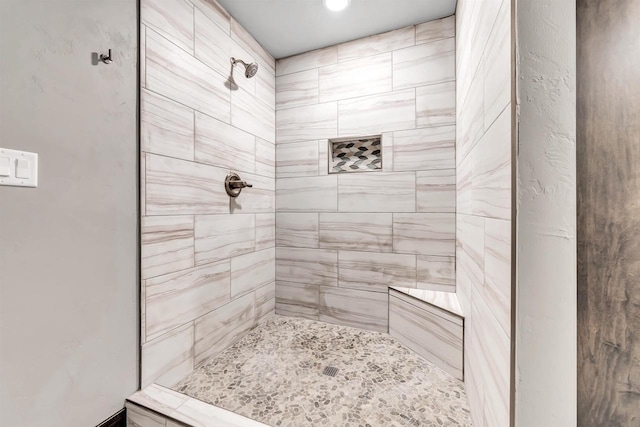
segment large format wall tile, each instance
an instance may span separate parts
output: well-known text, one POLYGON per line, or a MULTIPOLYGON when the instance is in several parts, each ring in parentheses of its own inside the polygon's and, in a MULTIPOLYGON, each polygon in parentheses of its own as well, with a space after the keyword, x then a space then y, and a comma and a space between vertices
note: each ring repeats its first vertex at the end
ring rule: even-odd
POLYGON ((350 289, 327 287, 322 286, 320 290, 319 320, 331 323, 383 332, 388 332, 388 294, 381 292, 372 292, 350 289))
POLYGON ((303 71, 282 76, 276 77, 276 109, 282 109, 296 107, 318 103, 318 69, 310 69, 312 70, 303 71))
POLYGON ((392 213, 321 213, 319 217, 319 244, 320 248, 333 249, 360 250, 379 252, 390 252, 392 248, 392 213))
POLYGON ((191 53, 193 52, 194 26, 193 6, 188 0, 146 0, 141 2, 140 6, 141 20, 145 25, 156 31, 160 32, 181 48, 191 53))
POLYGON ((276 284, 276 313, 282 315, 307 318, 317 320, 319 315, 319 286, 312 284, 303 284, 288 282, 280 282, 279 280, 276 284))
POLYGON ((338 177, 334 175, 329 176, 294 178, 284 178, 276 180, 276 207, 278 211, 324 211, 335 212, 337 209, 337 185, 338 177))
POLYGON ((274 281, 255 290, 255 324, 257 325, 264 321, 275 313, 275 281, 274 281))
POLYGON ((255 215, 239 214, 232 215, 209 215, 195 216, 195 259, 197 265, 224 259, 255 251, 255 215))
POLYGON ((455 36, 455 15, 445 18, 431 21, 416 25, 415 29, 416 31, 416 44, 426 43, 448 38, 455 36))
POLYGON ((386 173, 370 172, 365 173, 339 174, 338 179, 338 208, 340 212, 415 212, 415 173, 386 173))
POLYGON ((314 139, 320 139, 333 138, 337 136, 338 117, 337 104, 335 101, 326 103, 286 109, 277 111, 276 120, 277 143, 304 141, 314 139))
POLYGON ((485 218, 485 256, 484 260, 485 278, 484 293, 488 308, 498 322, 505 334, 510 335, 511 327, 511 221, 485 218))
POLYGON ((255 214, 255 250, 260 250, 275 247, 275 213, 268 213, 264 214, 255 214))
POLYGON ((231 92, 231 124, 236 127, 270 142, 275 142, 275 110, 259 101, 254 95, 242 89, 239 89, 231 92))
POLYGON ((141 275, 144 279, 188 268, 194 266, 194 216, 186 215, 184 216, 171 216, 143 217, 141 223, 141 275))
POLYGON ((276 84, 275 75, 268 73, 259 73, 254 77, 256 86, 255 93, 257 99, 265 105, 271 109, 276 109, 276 84))
POLYGON ((356 60, 325 67, 319 69, 319 102, 326 102, 392 91, 392 53, 385 53, 367 58, 366 61, 356 60))
POLYGON ((455 80, 455 38, 446 39, 418 45, 393 52, 393 89, 397 90, 425 85, 440 83, 455 80))
POLYGON ((191 0, 191 1, 197 9, 206 15, 210 19, 218 26, 223 29, 226 34, 230 34, 230 16, 224 8, 215 0, 191 0))
POLYGON ((440 170, 421 171, 416 173, 416 208, 418 212, 456 212, 456 169, 444 169, 440 170))
POLYGON ((338 132, 340 136, 363 136, 396 130, 411 129, 415 128, 416 115, 415 104, 415 89, 408 90, 344 100, 338 102, 339 127, 338 132))
POLYGON ((271 74, 275 74, 275 60, 250 34, 247 30, 240 25, 235 19, 231 18, 231 38, 247 51, 252 53, 255 57, 255 58, 264 69, 267 72, 271 74))
POLYGON ((393 218, 393 246, 394 252, 409 253, 421 255, 451 256, 455 256, 455 214, 449 213, 410 213, 404 214, 396 213, 393 218))
POLYGON ((338 50, 337 46, 332 46, 326 48, 315 50, 298 55, 282 59, 277 60, 276 67, 276 76, 280 76, 306 70, 314 69, 324 66, 335 64, 337 61, 338 50))
POLYGON ((471 292, 473 288, 480 287, 484 284, 484 256, 485 249, 484 218, 465 214, 457 214, 456 219, 456 289, 463 311, 467 313, 471 313, 471 292))
POLYGON ((393 149, 393 165, 394 171, 409 171, 443 169, 450 169, 455 168, 455 126, 442 126, 411 130, 394 132, 393 149))
POLYGON ((143 388, 155 382, 165 386, 170 387, 189 374, 194 369, 194 328, 193 321, 152 341, 149 341, 142 345, 141 354, 143 362, 141 366, 141 382, 143 388))
POLYGON ((484 122, 485 128, 488 128, 503 110, 511 102, 511 47, 510 43, 511 29, 510 22, 511 2, 503 1, 488 41, 486 53, 486 60, 484 66, 484 122))
POLYGON ((146 280, 145 292, 146 308, 146 340, 151 340, 175 328, 194 320, 199 317, 214 310, 230 301, 230 269, 229 260, 193 268, 146 280))
POLYGON ((366 57, 415 45, 415 29, 412 25, 404 28, 355 40, 337 45, 339 62, 354 60, 359 60, 366 57))
POLYGON ((319 248, 319 236, 318 213, 284 213, 278 212, 276 215, 276 246, 282 246, 308 248, 319 248))
POLYGON ((255 174, 271 178, 275 178, 275 144, 260 138, 256 138, 256 147, 255 158, 256 162, 255 167, 255 174))
POLYGON ((456 125, 456 112, 455 105, 456 101, 455 82, 445 82, 416 88, 416 123, 417 127, 423 127, 447 125, 456 125))
POLYGON ((416 259, 415 255, 344 251, 340 250, 338 257, 338 286, 342 288, 358 289, 386 293, 389 286, 416 287, 416 259))
POLYGON ((315 140, 282 144, 276 145, 276 177, 280 178, 310 176, 318 176, 318 148, 320 144, 315 140))
MULTIPOLYGON (((231 39, 228 32, 217 25, 203 12, 197 8, 195 10, 195 57, 212 68, 222 76, 228 76, 231 70, 230 57, 234 55, 247 61, 250 59, 244 57, 246 52, 240 49, 231 39)), ((244 78, 238 67, 234 75, 239 81, 244 78)))
POLYGON ((239 296, 247 293, 275 281, 275 248, 265 249, 267 250, 258 251, 237 257, 231 258, 231 298, 235 299, 239 296))
POLYGON ((232 199, 227 196, 227 200, 226 204, 230 212, 235 213, 272 213, 275 209, 275 179, 264 176, 246 173, 242 173, 241 178, 245 180, 254 187, 249 188, 245 188, 237 198, 232 199))
POLYGON ((337 286, 338 265, 337 260, 337 251, 329 250, 290 248, 278 247, 276 250, 276 280, 279 282, 289 282, 303 284, 330 286, 337 286))
POLYGON ((417 288, 438 291, 451 292, 455 292, 456 288, 455 277, 455 257, 425 256, 417 255, 417 288))

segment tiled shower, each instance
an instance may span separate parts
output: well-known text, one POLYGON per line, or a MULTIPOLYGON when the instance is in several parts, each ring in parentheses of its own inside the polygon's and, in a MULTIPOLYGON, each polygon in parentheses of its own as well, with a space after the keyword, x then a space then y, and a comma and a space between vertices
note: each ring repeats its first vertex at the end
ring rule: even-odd
MULTIPOLYGON (((451 293, 458 298, 464 319, 464 381, 474 426, 509 426, 510 365, 511 163, 511 4, 509 0, 458 1, 456 15, 277 60, 214 0, 141 0, 141 125, 142 303, 141 308, 142 388, 155 384, 170 388, 275 315, 308 319, 384 333, 389 331, 389 287, 451 293), (234 88, 229 79, 231 56, 259 64, 257 76, 249 80, 236 71, 234 88), (223 183, 230 170, 252 185, 236 199, 227 196, 223 183), (343 153, 352 153, 344 171, 335 169, 343 153)), ((423 317, 408 317, 407 329, 429 327, 423 317)))

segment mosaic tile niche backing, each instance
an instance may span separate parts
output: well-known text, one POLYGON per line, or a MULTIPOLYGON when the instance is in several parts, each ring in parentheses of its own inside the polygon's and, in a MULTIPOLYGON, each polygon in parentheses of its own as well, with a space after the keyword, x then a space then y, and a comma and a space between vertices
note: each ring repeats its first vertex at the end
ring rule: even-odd
POLYGON ((358 172, 382 170, 381 135, 377 136, 349 139, 330 140, 331 166, 330 173, 358 172))

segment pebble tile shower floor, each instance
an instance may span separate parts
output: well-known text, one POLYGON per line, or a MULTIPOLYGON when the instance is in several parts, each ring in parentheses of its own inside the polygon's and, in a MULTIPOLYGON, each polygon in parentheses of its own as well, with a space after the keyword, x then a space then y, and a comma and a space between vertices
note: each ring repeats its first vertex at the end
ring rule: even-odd
POLYGON ((387 334, 362 330, 303 319, 275 316, 259 326, 223 353, 209 360, 174 387, 174 390, 272 426, 439 426, 472 426, 463 383, 439 369, 405 347, 387 334), (336 376, 322 374, 326 367, 338 368, 336 376))

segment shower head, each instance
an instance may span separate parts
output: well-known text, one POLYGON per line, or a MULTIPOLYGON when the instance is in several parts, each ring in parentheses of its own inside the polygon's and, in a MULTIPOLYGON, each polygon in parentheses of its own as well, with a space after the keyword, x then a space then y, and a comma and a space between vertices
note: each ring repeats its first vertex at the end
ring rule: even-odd
POLYGON ((255 76, 258 70, 258 65, 255 63, 250 63, 248 64, 242 60, 236 59, 232 57, 231 59, 232 69, 232 75, 233 73, 233 68, 237 63, 241 63, 245 68, 245 77, 247 78, 251 78, 255 76))

